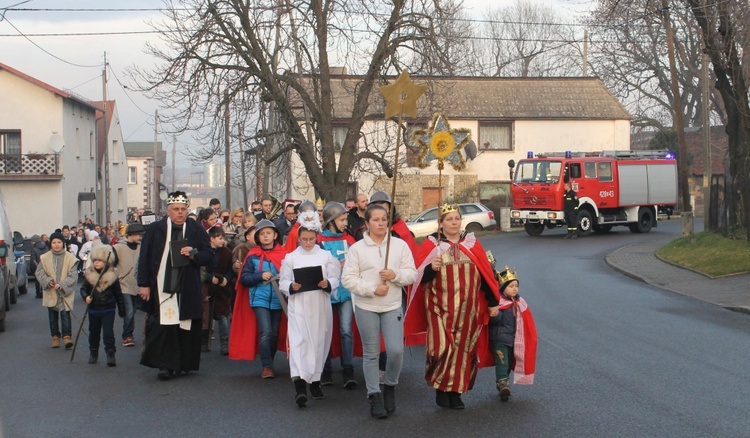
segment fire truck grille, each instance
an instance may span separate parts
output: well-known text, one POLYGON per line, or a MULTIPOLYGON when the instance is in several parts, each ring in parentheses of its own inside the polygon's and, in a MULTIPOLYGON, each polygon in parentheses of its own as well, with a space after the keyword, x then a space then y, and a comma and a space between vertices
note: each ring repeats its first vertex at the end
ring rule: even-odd
POLYGON ((538 196, 532 195, 530 196, 526 196, 521 199, 524 205, 532 207, 538 207, 545 206, 552 203, 552 199, 544 196, 538 196))

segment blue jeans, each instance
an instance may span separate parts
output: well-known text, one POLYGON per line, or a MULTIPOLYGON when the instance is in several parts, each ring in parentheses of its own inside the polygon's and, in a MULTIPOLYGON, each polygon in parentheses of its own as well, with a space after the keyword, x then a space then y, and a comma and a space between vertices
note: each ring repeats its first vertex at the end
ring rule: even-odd
POLYGON ((363 371, 366 383, 368 395, 380 392, 378 362, 380 350, 380 335, 382 334, 385 343, 387 356, 384 384, 391 386, 397 386, 403 362, 404 345, 403 340, 403 311, 400 307, 392 311, 381 313, 372 312, 357 308, 355 315, 363 346, 363 371))
POLYGON ((127 338, 133 338, 134 328, 134 321, 135 313, 138 303, 138 296, 126 294, 123 294, 123 298, 125 306, 125 316, 123 320, 122 339, 124 340, 127 338))
POLYGON ((263 307, 254 307, 252 308, 256 315, 260 342, 260 350, 262 367, 266 368, 273 367, 273 363, 279 334, 279 329, 282 313, 282 309, 274 310, 263 307))
POLYGON ((229 332, 230 328, 228 316, 218 316, 213 319, 218 322, 218 327, 219 335, 220 339, 229 339, 229 332))
POLYGON ((105 351, 116 351, 114 331, 115 309, 89 312, 89 346, 90 350, 94 351, 99 349, 100 341, 100 335, 103 335, 105 351))
MULTIPOLYGON (((351 299, 344 302, 332 304, 333 310, 338 312, 340 329, 341 343, 341 354, 340 361, 342 369, 353 369, 352 361, 353 349, 352 323, 353 315, 353 308, 351 299)), ((330 354, 325 363, 324 370, 329 373, 332 369, 330 354)))
POLYGON ((71 336, 72 332, 70 312, 68 311, 57 311, 52 308, 48 308, 49 322, 50 326, 51 336, 71 336), (63 326, 60 329, 59 323, 63 326))

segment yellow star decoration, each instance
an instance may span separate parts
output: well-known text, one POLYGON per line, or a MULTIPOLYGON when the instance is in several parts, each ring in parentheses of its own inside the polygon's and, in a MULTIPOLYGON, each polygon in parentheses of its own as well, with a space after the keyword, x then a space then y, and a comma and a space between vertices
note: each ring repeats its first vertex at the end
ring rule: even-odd
POLYGON ((413 117, 417 117, 417 108, 416 103, 419 98, 429 87, 413 84, 408 73, 405 69, 393 84, 379 87, 379 90, 386 100, 385 117, 387 119, 401 114, 413 117))
POLYGON ((413 136, 414 142, 420 146, 420 152, 416 162, 421 168, 425 168, 429 166, 433 160, 438 160, 438 167, 441 171, 444 166, 444 161, 448 161, 456 171, 464 170, 466 166, 466 162, 462 150, 470 140, 470 130, 466 129, 451 129, 447 119, 443 114, 435 114, 432 124, 430 129, 416 131, 413 136))

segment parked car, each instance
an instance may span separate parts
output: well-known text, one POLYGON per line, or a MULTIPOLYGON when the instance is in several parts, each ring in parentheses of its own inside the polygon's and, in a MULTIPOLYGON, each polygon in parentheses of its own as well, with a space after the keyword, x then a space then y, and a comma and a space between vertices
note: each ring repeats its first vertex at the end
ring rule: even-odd
POLYGON ((22 244, 17 246, 15 253, 16 260, 15 262, 16 266, 17 288, 18 293, 22 295, 27 294, 28 290, 28 265, 26 260, 24 256, 24 252, 22 248, 22 244))
POLYGON ((17 296, 17 286, 15 258, 15 245, 22 242, 15 242, 13 233, 10 226, 7 215, 7 210, 1 190, 0 193, 0 271, 1 269, 5 280, 2 291, 4 298, 4 309, 9 312, 11 304, 15 304, 17 296))
MULTIPOLYGON (((5 293, 0 293, 0 332, 4 332, 5 330, 6 307, 5 306, 6 298, 5 293)), ((5 291, 6 287, 5 283, 6 283, 5 277, 4 270, 0 270, 0 291, 5 291)))
POLYGON ((24 240, 22 248, 27 268, 27 276, 30 280, 35 278, 35 273, 31 261, 32 249, 33 243, 31 242, 31 238, 24 238, 24 240))
MULTIPOLYGON (((494 229, 497 225, 493 211, 481 203, 467 203, 463 204, 459 204, 459 209, 462 216, 462 229, 471 232, 494 229)), ((419 214, 414 220, 405 223, 415 238, 429 235, 436 232, 438 228, 437 220, 438 218, 438 207, 434 207, 419 214)))

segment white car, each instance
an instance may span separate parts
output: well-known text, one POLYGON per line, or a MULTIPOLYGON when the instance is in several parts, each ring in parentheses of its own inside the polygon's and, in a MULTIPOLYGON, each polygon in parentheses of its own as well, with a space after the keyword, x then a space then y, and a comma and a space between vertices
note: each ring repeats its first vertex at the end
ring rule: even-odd
MULTIPOLYGON (((471 232, 496 229, 497 224, 494 216, 494 212, 481 203, 467 203, 458 205, 462 218, 462 229, 471 232)), ((419 214, 414 220, 405 223, 415 238, 427 236, 436 232, 438 227, 437 221, 438 215, 438 208, 434 207, 419 214)))

